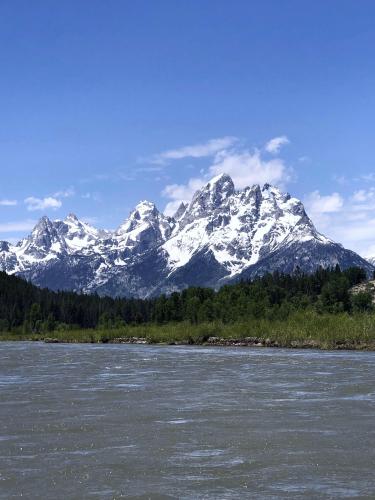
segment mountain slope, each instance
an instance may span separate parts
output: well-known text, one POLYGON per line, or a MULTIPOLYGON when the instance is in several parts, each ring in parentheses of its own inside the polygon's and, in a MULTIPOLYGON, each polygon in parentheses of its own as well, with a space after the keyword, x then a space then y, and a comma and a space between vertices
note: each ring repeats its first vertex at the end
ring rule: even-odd
POLYGON ((338 264, 343 268, 358 266, 371 273, 375 266, 319 233, 306 213, 301 201, 267 184, 262 187, 256 185, 236 192, 232 179, 227 174, 220 174, 197 191, 189 204, 181 204, 174 217, 168 217, 158 211, 154 204, 147 201, 140 202, 116 231, 111 233, 95 229, 71 214, 63 221, 52 221, 45 217, 40 220, 30 235, 16 245, 0 241, 0 268, 8 273, 22 276, 41 286, 117 296, 131 296, 145 297, 179 290, 191 285, 217 287, 234 280, 251 278, 275 270, 290 273, 297 269, 311 273, 319 266, 328 267, 338 264))

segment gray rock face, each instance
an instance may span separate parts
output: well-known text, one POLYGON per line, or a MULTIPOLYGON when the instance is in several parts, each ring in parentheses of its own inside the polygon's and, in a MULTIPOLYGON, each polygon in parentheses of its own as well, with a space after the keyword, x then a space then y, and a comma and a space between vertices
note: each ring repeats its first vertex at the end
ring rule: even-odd
POLYGON ((217 288, 224 284, 274 271, 289 273, 297 271, 312 272, 319 266, 328 267, 338 264, 342 267, 359 266, 372 274, 374 266, 353 252, 330 240, 318 232, 306 213, 301 201, 267 184, 262 187, 256 185, 236 192, 232 179, 225 173, 214 178, 195 194, 189 205, 181 204, 174 217, 168 217, 158 211, 154 204, 147 201, 140 202, 114 233, 96 229, 71 214, 64 220, 52 221, 43 216, 29 236, 15 245, 0 241, 0 269, 26 278, 38 285, 55 289, 64 289, 104 295, 146 297, 180 290, 188 286, 208 286, 217 288))

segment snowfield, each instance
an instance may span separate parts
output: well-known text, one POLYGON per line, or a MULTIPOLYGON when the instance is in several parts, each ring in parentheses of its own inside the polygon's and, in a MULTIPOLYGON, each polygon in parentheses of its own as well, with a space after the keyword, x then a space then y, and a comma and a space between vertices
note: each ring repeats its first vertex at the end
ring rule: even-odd
POLYGON ((369 273, 373 271, 373 263, 365 260, 319 233, 306 213, 301 201, 268 184, 261 187, 257 185, 236 191, 231 178, 226 173, 215 177, 193 196, 190 204, 181 204, 174 217, 165 216, 150 201, 141 201, 115 232, 108 232, 97 229, 70 214, 63 220, 52 221, 46 217, 42 217, 29 236, 15 245, 0 241, 0 269, 8 273, 22 276, 41 286, 117 296, 144 297, 161 293, 168 293, 192 285, 218 287, 233 280, 252 277, 272 271, 293 272, 298 268, 306 272, 312 272, 320 265, 326 267, 338 264, 343 268, 354 265, 362 267, 369 273))

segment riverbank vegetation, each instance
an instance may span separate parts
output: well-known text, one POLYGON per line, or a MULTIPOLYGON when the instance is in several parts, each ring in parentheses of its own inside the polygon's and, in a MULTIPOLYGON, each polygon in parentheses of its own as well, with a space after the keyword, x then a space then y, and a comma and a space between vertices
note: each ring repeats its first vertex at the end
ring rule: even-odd
POLYGON ((353 268, 342 271, 338 267, 328 270, 320 269, 312 275, 305 275, 297 272, 292 276, 275 273, 254 280, 225 286, 217 291, 205 288, 190 288, 180 292, 149 299, 117 299, 41 289, 19 278, 0 273, 0 338, 4 340, 44 340, 75 342, 150 342, 200 344, 205 343, 223 345, 231 344, 335 348, 375 348, 375 315, 372 292, 366 288, 366 275, 361 269, 353 268), (359 291, 352 293, 353 287, 363 283, 359 291))

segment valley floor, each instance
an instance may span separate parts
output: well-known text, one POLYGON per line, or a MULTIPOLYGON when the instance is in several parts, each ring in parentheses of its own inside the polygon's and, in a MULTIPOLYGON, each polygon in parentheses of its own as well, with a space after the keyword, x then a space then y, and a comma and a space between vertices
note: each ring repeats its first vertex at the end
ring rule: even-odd
POLYGON ((42 333, 0 332, 0 340, 12 340, 17 341, 30 340, 60 343, 121 343, 187 345, 251 346, 264 347, 369 350, 375 350, 375 315, 370 313, 359 313, 351 315, 345 313, 320 315, 312 312, 297 313, 285 320, 252 319, 248 321, 229 324, 225 324, 217 322, 196 324, 185 322, 178 323, 131 325, 115 329, 58 330, 42 333))

